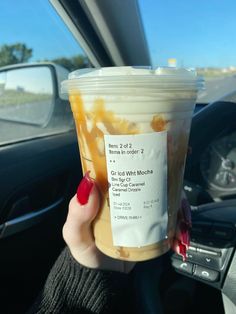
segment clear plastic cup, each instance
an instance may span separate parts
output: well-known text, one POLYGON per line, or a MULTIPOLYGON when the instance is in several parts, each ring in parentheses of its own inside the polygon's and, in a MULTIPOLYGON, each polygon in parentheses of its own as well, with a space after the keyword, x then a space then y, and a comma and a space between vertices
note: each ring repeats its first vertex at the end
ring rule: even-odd
POLYGON ((145 67, 109 67, 107 68, 78 70, 69 74, 68 80, 62 82, 62 92, 68 94, 76 126, 83 172, 90 171, 91 177, 95 179, 100 189, 102 197, 102 202, 99 214, 93 225, 96 245, 103 253, 114 258, 131 261, 139 261, 151 259, 167 252, 170 248, 175 232, 177 213, 179 209, 185 162, 192 116, 198 92, 203 83, 193 70, 173 68, 161 68, 153 69, 145 67))

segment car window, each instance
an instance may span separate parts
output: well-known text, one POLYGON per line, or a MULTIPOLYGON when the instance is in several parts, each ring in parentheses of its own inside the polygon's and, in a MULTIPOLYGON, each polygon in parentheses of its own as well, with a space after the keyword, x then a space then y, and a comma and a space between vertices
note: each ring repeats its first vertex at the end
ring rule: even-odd
POLYGON ((182 0, 178 1, 174 0, 139 0, 140 9, 143 20, 152 60, 153 66, 171 66, 195 68, 199 74, 204 76, 206 83, 206 89, 199 93, 198 103, 208 103, 220 98, 226 94, 236 90, 236 48, 235 35, 236 21, 235 16, 236 2, 233 0, 204 0, 194 1, 182 0))
POLYGON ((67 78, 69 72, 79 68, 91 66, 86 55, 65 25, 49 1, 45 0, 34 1, 22 0, 23 1, 11 0, 13 1, 0 1, 0 27, 1 31, 0 46, 0 145, 4 145, 24 140, 70 131, 74 126, 71 110, 68 101, 62 98, 60 91, 60 85, 61 81, 67 78))

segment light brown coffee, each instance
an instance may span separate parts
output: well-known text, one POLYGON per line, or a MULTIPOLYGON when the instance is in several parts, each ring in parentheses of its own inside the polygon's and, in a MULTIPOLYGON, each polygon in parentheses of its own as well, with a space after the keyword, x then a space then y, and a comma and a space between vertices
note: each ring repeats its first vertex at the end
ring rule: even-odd
MULTIPOLYGON (((66 88, 69 92, 69 98, 75 121, 77 132, 83 172, 90 171, 91 177, 95 179, 101 192, 102 202, 99 214, 94 222, 94 234, 97 247, 103 252, 113 258, 132 261, 138 261, 147 260, 161 255, 169 250, 175 233, 177 214, 180 204, 180 199, 190 126, 197 93, 196 77, 186 71, 176 72, 172 69, 165 70, 169 73, 162 72, 154 74, 142 69, 131 70, 134 74, 130 74, 129 68, 123 68, 115 68, 113 75, 107 75, 106 69, 101 71, 99 75, 95 73, 91 76, 83 75, 79 78, 68 79, 66 88), (168 173, 167 177, 168 223, 166 236, 152 244, 139 247, 114 246, 113 241, 109 200, 107 172, 107 162, 105 154, 104 135, 132 135, 145 134, 167 131, 167 155, 168 173), (193 83, 184 88, 184 82, 187 86, 188 79, 193 83), (119 70, 119 78, 117 81, 115 73, 119 70), (161 80, 152 81, 153 76, 161 80), (106 80, 96 80, 97 76, 106 80)), ((112 73, 111 67, 108 72, 112 73)))

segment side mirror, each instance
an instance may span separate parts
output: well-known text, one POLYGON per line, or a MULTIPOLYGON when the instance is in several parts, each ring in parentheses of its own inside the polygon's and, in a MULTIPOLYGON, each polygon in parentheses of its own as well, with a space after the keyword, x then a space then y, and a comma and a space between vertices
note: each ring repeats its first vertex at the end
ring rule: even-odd
POLYGON ((64 114, 70 110, 66 108, 68 103, 60 98, 58 86, 62 80, 67 78, 68 74, 67 70, 54 64, 41 63, 37 64, 25 64, 6 67, 0 69, 0 120, 9 121, 22 124, 27 124, 40 127, 46 127, 58 118, 61 114, 65 118, 64 114))

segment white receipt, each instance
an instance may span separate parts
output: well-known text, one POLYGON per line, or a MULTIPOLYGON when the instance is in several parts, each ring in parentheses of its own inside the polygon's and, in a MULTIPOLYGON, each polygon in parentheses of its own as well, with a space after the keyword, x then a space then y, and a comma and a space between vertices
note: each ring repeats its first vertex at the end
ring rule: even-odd
POLYGON ((166 238, 168 217, 167 212, 167 131, 134 135, 104 135, 107 168, 109 187, 109 198, 113 243, 115 246, 138 247, 144 246, 156 243, 166 238))

